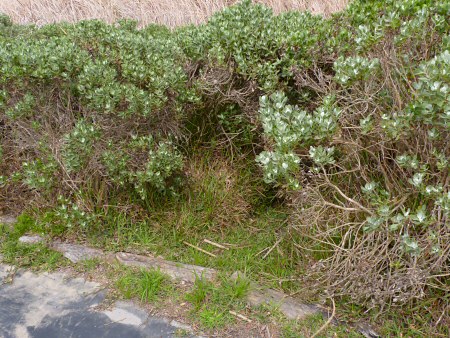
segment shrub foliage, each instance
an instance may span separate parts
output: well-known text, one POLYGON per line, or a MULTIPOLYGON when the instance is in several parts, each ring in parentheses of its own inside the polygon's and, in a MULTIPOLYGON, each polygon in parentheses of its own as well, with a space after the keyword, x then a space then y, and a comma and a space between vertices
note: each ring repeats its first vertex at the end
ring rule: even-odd
POLYGON ((0 169, 1 200, 6 201, 19 189, 28 193, 32 201, 52 206, 71 205, 86 213, 124 196, 132 203, 181 194, 183 186, 189 190, 189 179, 184 173, 190 150, 199 138, 195 130, 208 127, 207 133, 254 157, 254 163, 260 166, 260 180, 276 188, 292 211, 290 226, 305 238, 304 244, 327 254, 309 270, 333 295, 348 295, 373 307, 387 302, 402 304, 425 296, 434 289, 449 290, 444 278, 449 275, 450 251, 449 131, 450 121, 450 1, 414 0, 356 1, 344 11, 329 18, 296 12, 275 15, 266 7, 246 1, 217 13, 206 24, 170 30, 154 25, 138 30, 134 21, 123 21, 110 25, 95 20, 38 27, 13 25, 7 17, 0 16, 0 169))

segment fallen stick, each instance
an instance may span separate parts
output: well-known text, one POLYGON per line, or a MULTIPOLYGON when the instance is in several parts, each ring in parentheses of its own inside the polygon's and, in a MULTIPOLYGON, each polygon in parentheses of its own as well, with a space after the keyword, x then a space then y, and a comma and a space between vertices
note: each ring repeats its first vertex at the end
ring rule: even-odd
POLYGON ((184 241, 183 243, 191 247, 208 255, 212 257, 217 257, 216 255, 203 249, 199 247, 184 241))
POLYGON ((330 317, 328 319, 319 329, 316 333, 311 336, 311 338, 314 338, 318 336, 332 321, 335 315, 335 310, 336 310, 335 306, 335 302, 333 298, 331 298, 332 303, 333 307, 332 313, 330 317))
POLYGON ((206 243, 207 243, 222 249, 229 250, 229 248, 217 243, 211 241, 207 239, 202 240, 206 243))
POLYGON ((275 243, 265 254, 262 258, 263 259, 265 259, 273 250, 284 238, 285 237, 280 237, 275 243))
POLYGON ((230 310, 229 313, 241 319, 250 323, 252 322, 252 320, 242 315, 230 310))

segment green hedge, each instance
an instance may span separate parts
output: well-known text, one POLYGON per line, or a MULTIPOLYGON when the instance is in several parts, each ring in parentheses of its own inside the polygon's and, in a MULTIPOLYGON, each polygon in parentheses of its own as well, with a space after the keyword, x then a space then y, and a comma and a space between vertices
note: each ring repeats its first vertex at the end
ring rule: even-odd
MULTIPOLYGON (((250 139, 256 153, 254 160, 261 168, 261 179, 280 190, 292 211, 292 227, 311 240, 308 244, 328 253, 322 263, 320 272, 330 291, 377 303, 387 299, 402 303, 424 295, 433 287, 445 288, 439 276, 448 273, 450 252, 448 218, 450 214, 449 170, 450 70, 450 1, 412 0, 355 1, 344 11, 329 18, 296 12, 274 15, 269 8, 246 1, 217 13, 204 25, 179 28, 173 31, 153 25, 137 30, 135 22, 125 20, 112 25, 93 20, 70 24, 61 23, 41 27, 13 25, 7 17, 0 16, 0 150, 2 174, 0 184, 11 194, 17 186, 26 187, 37 202, 58 205, 58 199, 78 201, 78 208, 89 208, 81 202, 86 194, 105 194, 108 201, 121 194, 145 200, 169 195, 176 196, 189 180, 182 170, 193 145, 193 131, 208 119, 209 135, 230 140, 226 132, 238 129, 237 134, 250 139)), ((238 138, 231 140, 239 147, 249 147, 238 138)))

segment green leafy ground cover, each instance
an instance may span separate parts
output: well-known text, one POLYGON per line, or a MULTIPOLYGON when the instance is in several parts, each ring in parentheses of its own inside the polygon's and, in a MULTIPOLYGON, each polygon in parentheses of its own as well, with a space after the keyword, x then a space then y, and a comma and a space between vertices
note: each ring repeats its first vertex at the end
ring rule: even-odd
POLYGON ((245 271, 252 279, 298 294, 304 285, 314 292, 301 295, 309 300, 325 293, 352 317, 365 314, 375 322, 394 323, 388 334, 449 335, 449 226, 450 200, 448 179, 450 95, 450 2, 425 0, 357 1, 329 18, 294 11, 275 16, 268 8, 245 1, 216 14, 206 24, 172 29, 154 25, 138 30, 134 22, 125 20, 112 25, 93 20, 70 24, 61 23, 39 27, 14 25, 3 15, 0 20, 0 207, 7 211, 24 210, 33 215, 34 231, 115 250, 157 253, 169 259, 219 268, 223 272, 245 271), (230 250, 221 251, 202 242, 205 238, 220 243, 230 243, 230 250), (184 244, 200 245, 218 256, 210 257, 184 244))

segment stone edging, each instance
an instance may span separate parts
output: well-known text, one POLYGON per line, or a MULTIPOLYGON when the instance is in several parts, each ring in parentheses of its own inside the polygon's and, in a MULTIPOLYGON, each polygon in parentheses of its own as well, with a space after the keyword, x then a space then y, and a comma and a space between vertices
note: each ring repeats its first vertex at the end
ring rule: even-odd
MULTIPOLYGON (((203 278, 209 281, 213 281, 217 275, 217 271, 213 269, 199 266, 174 262, 150 255, 146 256, 122 252, 114 254, 109 254, 97 249, 77 244, 65 243, 56 241, 47 245, 51 248, 61 253, 73 263, 77 263, 83 260, 90 259, 102 259, 111 262, 116 261, 126 266, 142 267, 149 269, 155 268, 174 279, 192 283, 198 278, 203 278)), ((252 306, 258 306, 264 304, 270 304, 278 307, 279 311, 285 315, 288 319, 301 319, 307 316, 322 312, 318 306, 299 303, 293 298, 279 291, 271 289, 264 289, 257 285, 252 283, 247 298, 247 303, 252 306)), ((46 241, 42 237, 35 235, 33 236, 23 236, 18 240, 23 243, 33 244, 46 241)), ((237 272, 231 276, 235 279, 243 275, 237 272)))

